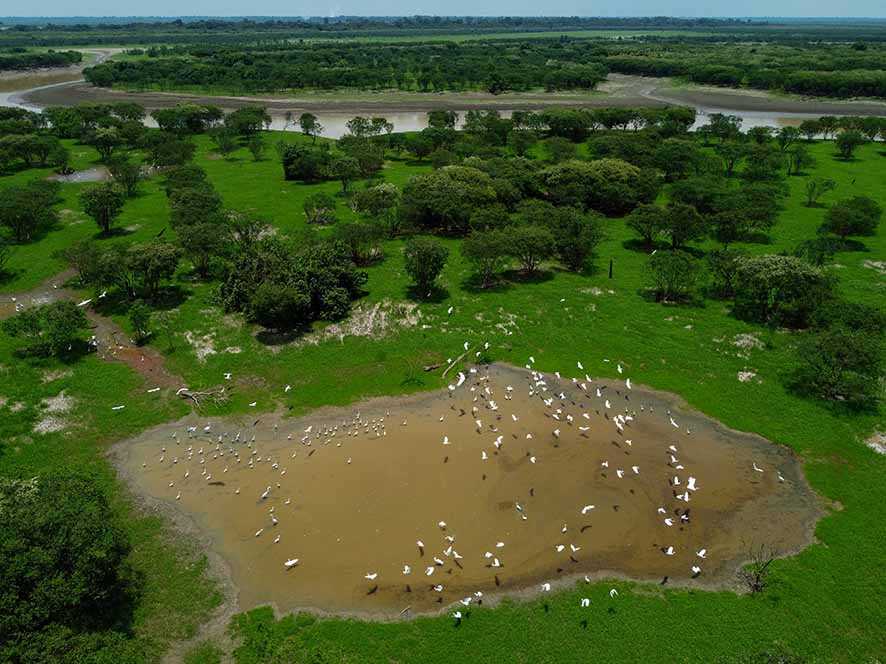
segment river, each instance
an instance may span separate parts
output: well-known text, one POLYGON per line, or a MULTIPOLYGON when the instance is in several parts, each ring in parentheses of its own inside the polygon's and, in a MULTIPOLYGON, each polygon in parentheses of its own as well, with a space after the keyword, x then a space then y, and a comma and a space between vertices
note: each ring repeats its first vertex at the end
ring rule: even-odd
MULTIPOLYGON (((493 96, 481 93, 443 94, 378 93, 349 98, 330 95, 279 97, 206 96, 180 93, 140 92, 131 93, 92 87, 80 79, 0 93, 0 106, 13 106, 36 110, 52 105, 70 105, 92 102, 134 101, 150 110, 172 106, 179 102, 213 103, 230 110, 250 104, 259 104, 266 107, 272 119, 271 129, 296 131, 298 126, 287 120, 308 110, 318 117, 327 138, 339 138, 345 134, 347 121, 357 115, 386 117, 397 132, 417 131, 427 126, 427 111, 438 108, 457 111, 462 120, 469 109, 496 109, 506 118, 516 109, 537 110, 554 106, 567 107, 660 107, 678 105, 695 107, 697 113, 696 128, 707 123, 710 113, 723 113, 740 117, 744 130, 757 126, 783 127, 825 115, 886 115, 886 104, 875 101, 852 101, 788 98, 755 91, 697 87, 682 88, 667 80, 611 74, 599 91, 587 94, 559 94, 525 93, 493 96)), ((108 52, 97 53, 99 61, 110 56, 108 52)))

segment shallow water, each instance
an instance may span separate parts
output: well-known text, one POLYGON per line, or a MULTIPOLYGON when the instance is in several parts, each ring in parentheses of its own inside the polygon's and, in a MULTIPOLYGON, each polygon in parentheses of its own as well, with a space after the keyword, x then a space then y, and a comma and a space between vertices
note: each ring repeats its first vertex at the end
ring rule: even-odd
POLYGON ((571 382, 499 365, 476 370, 456 389, 405 398, 376 400, 354 408, 329 409, 295 421, 265 414, 233 421, 196 418, 161 426, 116 447, 121 470, 137 490, 189 515, 227 561, 244 609, 271 602, 281 609, 310 608, 333 612, 386 615, 432 611, 473 594, 521 590, 578 575, 612 572, 638 578, 712 584, 728 579, 753 546, 766 545, 784 553, 806 545, 819 507, 792 454, 756 436, 731 432, 701 415, 682 412, 669 397, 613 381, 571 382), (616 428, 615 416, 633 417, 616 428), (298 558, 298 564, 286 570, 284 562, 298 558))
POLYGON ((104 166, 90 168, 65 174, 58 174, 50 176, 46 179, 66 183, 103 182, 111 178, 109 170, 104 166))

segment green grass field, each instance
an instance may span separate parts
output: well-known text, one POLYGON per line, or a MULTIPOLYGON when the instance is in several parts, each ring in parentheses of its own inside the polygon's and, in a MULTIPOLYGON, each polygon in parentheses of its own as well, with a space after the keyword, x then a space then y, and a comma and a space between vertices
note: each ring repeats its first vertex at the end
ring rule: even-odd
MULTIPOLYGON (((382 624, 350 620, 289 617, 277 622, 268 608, 239 616, 237 661, 455 662, 726 661, 779 646, 815 662, 876 662, 886 657, 884 590, 886 586, 886 460, 861 442, 875 430, 886 430, 881 413, 853 414, 787 392, 782 379, 793 364, 794 336, 737 321, 722 301, 708 300, 694 306, 662 306, 643 298, 645 254, 633 249, 632 235, 620 219, 610 219, 591 274, 578 275, 551 268, 533 283, 516 281, 483 293, 468 287, 469 269, 454 240, 442 282, 445 298, 420 305, 421 323, 378 338, 348 337, 311 345, 265 346, 239 318, 225 317, 213 302, 214 284, 196 283, 184 269, 177 282, 188 295, 175 314, 176 343, 171 350, 159 339, 169 367, 194 387, 218 385, 224 372, 234 373, 235 396, 224 411, 243 411, 255 399, 261 411, 289 405, 298 413, 325 404, 343 404, 365 397, 441 388, 438 373, 424 373, 420 366, 455 356, 464 341, 491 343, 491 358, 521 365, 533 354, 540 370, 570 369, 580 359, 591 375, 614 376, 616 360, 625 365, 636 382, 678 393, 696 408, 734 428, 756 432, 803 455, 808 480, 830 506, 810 549, 774 564, 772 587, 759 596, 666 589, 653 585, 610 580, 555 594, 546 601, 506 602, 496 609, 474 608, 458 629, 448 616, 382 624), (217 352, 199 360, 184 332, 206 337, 217 352), (731 344, 736 334, 754 333, 766 346, 745 352, 731 344), (753 370, 758 378, 745 384, 736 379, 738 371, 753 370), (590 609, 579 608, 583 595, 591 598, 590 609), (617 600, 607 597, 611 586, 621 591, 617 600), (606 275, 611 258, 615 276, 606 275)), ((136 544, 135 563, 146 574, 146 600, 140 607, 132 647, 118 661, 153 659, 168 642, 191 634, 218 600, 191 545, 171 537, 156 518, 138 513, 102 456, 107 444, 182 413, 185 405, 148 398, 141 380, 124 367, 88 357, 67 368, 54 361, 25 361, 12 357, 9 340, 0 333, 0 440, 0 474, 30 477, 49 465, 89 466, 116 490, 136 544), (69 433, 33 434, 41 400, 62 390, 75 399, 69 433), (45 371, 68 369, 71 375, 46 384, 45 371), (125 414, 110 414, 111 404, 126 403, 125 414)), ((310 191, 339 189, 336 183, 310 186, 285 182, 273 150, 264 161, 254 163, 244 149, 226 161, 215 158, 203 137, 196 157, 229 207, 263 214, 281 233, 296 236, 306 229, 301 204, 310 191)), ((15 276, 0 287, 6 293, 29 289, 64 268, 52 252, 98 230, 79 210, 76 185, 64 185, 63 224, 36 243, 18 248, 11 265, 15 276)), ((824 202, 863 193, 886 205, 886 159, 880 146, 868 144, 851 163, 834 159, 832 144, 821 142, 811 148, 819 163, 809 174, 834 178, 839 186, 824 202)), ((886 231, 864 241, 864 250, 839 253, 833 267, 843 294, 853 301, 886 307, 885 276, 864 262, 886 260, 886 231)), ((805 177, 790 177, 791 195, 768 244, 742 245, 752 253, 776 253, 814 236, 825 210, 802 206, 805 177)), ((134 229, 123 241, 146 239, 167 226, 166 198, 156 181, 148 181, 139 197, 127 203, 119 225, 134 229)), ((388 242, 384 261, 369 269, 368 295, 357 306, 408 300, 400 242, 388 242)), ((399 185, 428 166, 392 159, 383 171, 386 179, 399 185)), ((218 662, 218 651, 208 644, 189 654, 188 662, 218 662)), ((78 167, 96 159, 90 148, 74 146, 78 167)), ((32 171, 0 179, 0 186, 46 172, 32 171)), ((352 214, 341 198, 339 218, 352 214)), ((289 133, 284 140, 305 140, 289 133)))

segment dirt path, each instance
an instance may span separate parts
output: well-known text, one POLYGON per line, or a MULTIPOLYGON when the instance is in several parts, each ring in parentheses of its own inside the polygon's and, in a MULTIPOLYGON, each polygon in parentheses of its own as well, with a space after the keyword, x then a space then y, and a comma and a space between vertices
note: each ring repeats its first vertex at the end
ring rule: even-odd
MULTIPOLYGON (((111 319, 98 313, 88 303, 84 305, 97 346, 96 353, 104 360, 122 362, 144 377, 151 387, 178 389, 185 384, 182 378, 166 370, 164 356, 151 346, 139 346, 133 343, 124 330, 111 319)), ((10 317, 17 312, 28 308, 62 300, 67 300, 79 303, 83 301, 78 293, 64 286, 74 275, 74 271, 69 269, 53 277, 37 287, 26 292, 0 295, 0 320, 10 317)))

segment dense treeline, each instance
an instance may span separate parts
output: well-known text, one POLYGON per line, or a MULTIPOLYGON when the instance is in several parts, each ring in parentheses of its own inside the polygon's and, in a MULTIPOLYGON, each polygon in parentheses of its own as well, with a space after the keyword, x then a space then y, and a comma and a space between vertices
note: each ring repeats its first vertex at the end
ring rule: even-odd
POLYGON ((0 71, 18 71, 38 68, 61 67, 79 63, 82 59, 82 54, 78 51, 56 51, 51 50, 44 52, 32 52, 26 51, 22 52, 0 53, 0 71))
POLYGON ((261 39, 382 37, 495 34, 499 33, 592 30, 678 29, 707 31, 712 29, 745 30, 765 23, 750 20, 726 19, 661 17, 444 17, 422 16, 390 17, 285 18, 261 20, 224 18, 133 22, 118 22, 103 20, 48 24, 17 23, 0 35, 0 45, 19 46, 36 45, 232 43, 246 43, 261 39))
POLYGON ((832 44, 810 43, 790 46, 770 43, 734 44, 687 42, 683 41, 666 43, 633 43, 629 45, 601 46, 608 52, 604 60, 607 67, 613 72, 660 77, 669 76, 683 77, 695 83, 785 91, 798 94, 837 97, 886 97, 886 46, 879 44, 832 44))
POLYGON ((682 77, 695 83, 785 91, 799 94, 838 97, 886 97, 886 46, 879 44, 818 44, 734 43, 644 39, 627 41, 573 40, 563 38, 503 42, 345 43, 266 43, 253 47, 211 46, 168 47, 146 50, 147 57, 101 64, 86 71, 86 78, 95 85, 169 89, 199 87, 251 92, 312 88, 321 89, 346 88, 419 90, 424 91, 485 89, 493 92, 544 88, 550 90, 591 89, 610 71, 627 74, 682 77))
POLYGON ((365 43, 280 44, 251 48, 195 47, 183 50, 181 57, 165 57, 104 63, 86 70, 85 79, 98 86, 120 85, 130 88, 157 88, 210 87, 251 92, 284 90, 349 88, 382 89, 392 88, 423 91, 484 89, 493 92, 542 88, 553 90, 592 89, 607 76, 605 67, 599 63, 598 50, 589 42, 565 42, 554 40, 539 40, 514 44, 466 43, 377 44, 365 43))

